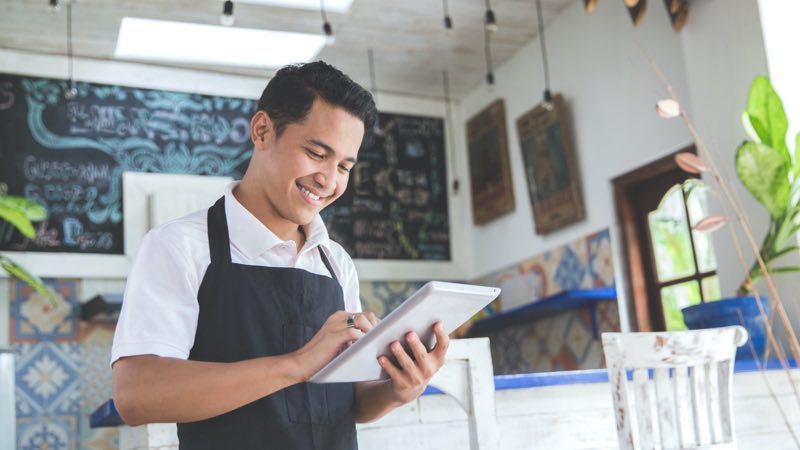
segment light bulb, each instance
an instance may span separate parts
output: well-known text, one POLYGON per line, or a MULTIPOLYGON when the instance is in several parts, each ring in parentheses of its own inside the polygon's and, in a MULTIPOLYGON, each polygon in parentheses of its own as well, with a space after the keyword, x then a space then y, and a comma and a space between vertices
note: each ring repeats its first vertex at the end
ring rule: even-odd
POLYGON ((485 16, 485 26, 488 31, 493 32, 497 31, 498 27, 494 13, 492 9, 487 9, 485 16))
POLYGON ((221 25, 226 26, 233 26, 235 22, 235 17, 233 11, 234 6, 232 0, 226 0, 224 3, 222 15, 220 17, 220 21, 221 25))

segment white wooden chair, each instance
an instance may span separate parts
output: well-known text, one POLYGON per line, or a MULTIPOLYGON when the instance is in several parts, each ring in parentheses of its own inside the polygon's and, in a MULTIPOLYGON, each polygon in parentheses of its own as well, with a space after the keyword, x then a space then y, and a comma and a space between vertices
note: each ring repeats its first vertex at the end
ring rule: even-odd
POLYGON ((736 348, 747 341, 747 331, 739 326, 675 332, 625 333, 603 333, 602 338, 612 393, 620 448, 624 450, 677 449, 736 449, 732 408, 732 374, 736 348), (628 377, 628 370, 632 371, 632 381, 628 377))

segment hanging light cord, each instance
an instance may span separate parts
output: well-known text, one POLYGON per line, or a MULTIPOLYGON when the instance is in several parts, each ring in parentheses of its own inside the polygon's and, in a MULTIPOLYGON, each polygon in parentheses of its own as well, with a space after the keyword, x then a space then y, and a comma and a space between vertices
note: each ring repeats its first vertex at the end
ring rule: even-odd
POLYGON ((67 35, 68 69, 69 87, 70 89, 74 88, 73 71, 73 56, 72 33, 72 1, 68 0, 66 5, 67 13, 67 35))
POLYGON ((485 54, 487 69, 487 75, 493 73, 490 44, 490 34, 488 30, 484 26, 485 48, 485 54))
POLYGON ((371 88, 373 96, 377 96, 377 90, 375 73, 374 64, 373 49, 368 47, 368 56, 369 66, 370 78, 371 88))
POLYGON ((320 10, 323 21, 323 23, 328 23, 328 19, 326 13, 324 5, 324 0, 320 0, 320 10))
POLYGON ((448 1, 446 0, 444 0, 442 1, 443 5, 444 16, 447 17, 449 16, 449 12, 448 1))
POLYGON ((543 66, 545 81, 545 100, 550 101, 550 86, 549 67, 546 48, 545 35, 543 21, 543 17, 541 4, 541 0, 536 0, 539 37, 543 62, 543 66))
POLYGON ((450 96, 449 75, 446 69, 443 72, 443 83, 445 107, 446 108, 445 112, 447 132, 446 148, 450 149, 451 172, 453 179, 453 193, 457 195, 459 188, 459 181, 457 172, 456 153, 453 140, 452 131, 452 117, 450 101, 450 96))

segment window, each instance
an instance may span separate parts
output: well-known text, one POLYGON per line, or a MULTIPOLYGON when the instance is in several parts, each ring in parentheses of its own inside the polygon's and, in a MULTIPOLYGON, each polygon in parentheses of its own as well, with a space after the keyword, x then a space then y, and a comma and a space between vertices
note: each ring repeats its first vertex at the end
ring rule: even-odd
POLYGON ((655 270, 653 277, 655 288, 659 293, 661 307, 664 315, 665 329, 670 331, 686 329, 681 312, 682 308, 708 300, 720 298, 719 281, 716 274, 716 261, 711 238, 709 234, 693 231, 692 228, 699 220, 708 215, 706 201, 706 188, 700 179, 690 178, 671 187, 663 197, 657 209, 647 213, 649 242, 655 270))
MULTIPOLYGON (((629 295, 628 310, 635 314, 630 319, 636 329, 643 331, 685 329, 681 308, 720 297, 719 281, 716 272, 716 260, 710 235, 693 231, 692 227, 707 214, 706 188, 700 179, 691 177, 676 166, 673 154, 665 157, 613 180, 617 212, 624 243, 629 295)), ((691 148, 680 151, 695 151, 691 148)))

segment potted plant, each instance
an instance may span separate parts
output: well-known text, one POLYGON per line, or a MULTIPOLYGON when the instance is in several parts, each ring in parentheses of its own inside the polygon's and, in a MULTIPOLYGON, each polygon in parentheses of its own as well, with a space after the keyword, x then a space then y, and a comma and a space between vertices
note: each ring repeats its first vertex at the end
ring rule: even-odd
MULTIPOLYGON (((786 256, 800 251, 796 238, 800 226, 797 221, 800 210, 800 160, 791 157, 786 141, 788 122, 780 99, 767 77, 757 76, 751 86, 746 110, 742 114, 742 122, 749 138, 738 147, 735 158, 736 172, 740 181, 769 214, 769 226, 759 248, 760 261, 756 259, 750 266, 736 293, 737 297, 696 305, 683 309, 684 321, 689 328, 703 328, 739 324, 744 325, 750 334, 753 348, 748 345, 740 348, 737 356, 743 358, 753 357, 753 352, 760 356, 765 346, 766 336, 764 318, 768 308, 765 298, 761 297, 761 309, 753 296, 755 282, 764 277, 763 267, 771 274, 799 272, 800 267, 781 263, 786 256)), ((718 217, 699 222, 697 228, 716 229, 725 223, 724 219, 718 217)), ((683 155, 678 164, 693 166, 683 155)), ((800 144, 800 133, 795 141, 800 144)), ((794 152, 800 152, 799 144, 794 152)), ((695 168, 688 171, 697 173, 695 168)))
MULTIPOLYGON (((32 223, 47 219, 47 213, 45 208, 36 202, 22 197, 7 195, 7 185, 0 183, 0 233, 0 242, 5 242, 10 239, 14 230, 18 230, 21 234, 30 239, 35 239, 35 230, 32 223)), ((5 255, 0 254, 0 267, 10 275, 17 278, 33 287, 38 293, 50 301, 54 308, 58 305, 54 296, 44 285, 41 279, 24 268, 5 255)))

